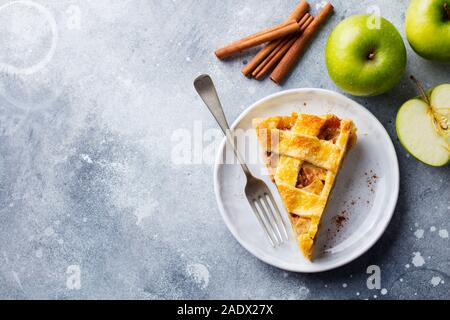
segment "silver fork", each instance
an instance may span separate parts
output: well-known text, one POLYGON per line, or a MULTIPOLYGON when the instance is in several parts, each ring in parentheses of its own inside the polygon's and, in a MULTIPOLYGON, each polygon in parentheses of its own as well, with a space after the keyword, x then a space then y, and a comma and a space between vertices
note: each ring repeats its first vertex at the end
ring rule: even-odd
POLYGON ((268 187, 265 182, 254 177, 245 163, 235 145, 232 134, 225 116, 213 82, 209 75, 201 75, 194 80, 194 87, 212 114, 227 138, 227 142, 231 145, 236 156, 245 174, 246 178, 245 194, 250 205, 259 223, 265 232, 271 245, 275 247, 288 240, 288 235, 284 221, 273 197, 268 187))

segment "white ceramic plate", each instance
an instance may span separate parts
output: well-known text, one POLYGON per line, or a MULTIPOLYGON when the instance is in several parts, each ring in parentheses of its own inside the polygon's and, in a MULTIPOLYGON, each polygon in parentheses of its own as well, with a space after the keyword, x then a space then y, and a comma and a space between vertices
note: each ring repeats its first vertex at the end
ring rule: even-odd
MULTIPOLYGON (((358 142, 345 158, 323 218, 316 245, 316 257, 312 263, 306 260, 299 251, 291 229, 289 242, 275 249, 271 246, 253 214, 244 194, 245 177, 239 165, 233 164, 223 164, 224 157, 227 153, 224 140, 221 145, 216 160, 214 174, 214 187, 219 208, 226 225, 239 243, 255 256, 267 263, 289 271, 304 272, 320 272, 341 266, 355 259, 364 253, 379 239, 391 220, 397 201, 399 189, 399 171, 397 157, 390 137, 378 120, 364 107, 340 94, 323 89, 295 89, 274 94, 255 103, 239 116, 232 127, 236 129, 250 130, 247 146, 258 146, 251 124, 252 118, 280 115, 288 115, 292 112, 307 113, 318 115, 332 113, 342 118, 351 118, 357 126, 358 142)), ((275 186, 267 175, 267 171, 260 161, 255 161, 255 154, 247 151, 246 157, 250 170, 268 184, 289 226, 287 215, 275 186)), ((237 146, 244 154, 245 144, 241 143, 237 146)))

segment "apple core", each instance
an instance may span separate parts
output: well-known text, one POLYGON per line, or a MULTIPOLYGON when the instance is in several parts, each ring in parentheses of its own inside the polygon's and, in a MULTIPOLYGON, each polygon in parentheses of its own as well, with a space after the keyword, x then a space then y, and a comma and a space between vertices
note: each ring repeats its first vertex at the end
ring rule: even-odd
POLYGON ((411 76, 411 78, 416 85, 420 93, 420 96, 407 101, 400 109, 397 115, 396 122, 396 128, 399 139, 401 143, 409 153, 419 160, 431 166, 444 166, 450 162, 450 138, 448 130, 448 119, 450 107, 450 84, 442 84, 436 87, 427 93, 422 85, 415 77, 411 76))

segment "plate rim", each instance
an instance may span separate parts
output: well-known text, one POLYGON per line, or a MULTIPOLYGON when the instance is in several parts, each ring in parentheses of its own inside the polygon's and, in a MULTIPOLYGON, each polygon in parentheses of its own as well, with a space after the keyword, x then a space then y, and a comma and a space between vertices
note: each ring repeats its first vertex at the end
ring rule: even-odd
POLYGON ((251 254, 260 260, 268 264, 283 270, 300 273, 317 273, 332 270, 343 266, 357 259, 372 248, 385 232, 391 221, 397 205, 399 195, 400 183, 400 174, 398 158, 393 142, 386 129, 380 121, 366 108, 357 102, 342 94, 331 90, 319 88, 294 88, 274 93, 260 99, 252 104, 241 113, 233 122, 230 128, 234 129, 245 116, 259 105, 278 97, 295 93, 302 93, 314 91, 320 93, 324 93, 342 99, 347 100, 349 103, 361 108, 363 113, 380 126, 387 139, 387 146, 392 153, 395 164, 393 180, 395 184, 393 190, 395 195, 388 209, 389 213, 378 234, 362 248, 335 264, 316 268, 317 269, 305 269, 294 267, 289 263, 277 263, 279 259, 271 260, 269 255, 260 255, 242 240, 232 225, 226 214, 226 211, 219 196, 220 194, 220 189, 218 181, 218 175, 221 157, 226 141, 225 136, 222 140, 215 158, 213 179, 214 181, 214 191, 216 200, 221 216, 227 227, 237 242, 251 254))

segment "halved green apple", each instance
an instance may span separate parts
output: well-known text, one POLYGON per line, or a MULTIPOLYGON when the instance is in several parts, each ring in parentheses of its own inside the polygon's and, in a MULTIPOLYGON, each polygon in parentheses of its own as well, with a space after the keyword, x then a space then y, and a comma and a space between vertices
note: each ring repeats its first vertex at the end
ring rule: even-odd
POLYGON ((419 84, 422 93, 421 97, 412 99, 403 104, 397 115, 396 122, 396 128, 399 139, 401 143, 411 155, 428 165, 435 166, 443 166, 449 163, 450 159, 450 135, 449 131, 450 107, 450 84, 443 84, 434 88, 428 95, 424 91, 419 84))

